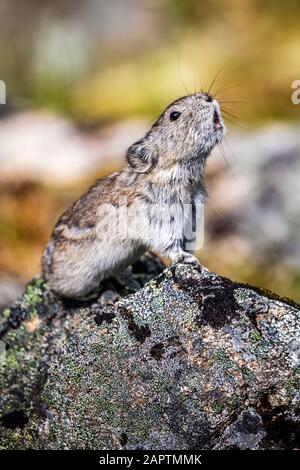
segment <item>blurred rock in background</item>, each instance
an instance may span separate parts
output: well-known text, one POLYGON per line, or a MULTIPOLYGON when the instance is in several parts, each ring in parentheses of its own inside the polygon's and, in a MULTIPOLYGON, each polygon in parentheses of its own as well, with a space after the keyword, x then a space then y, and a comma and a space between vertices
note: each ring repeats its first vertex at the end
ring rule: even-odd
POLYGON ((169 102, 181 95, 208 87, 218 73, 213 88, 221 102, 229 126, 228 143, 222 144, 227 164, 217 148, 208 165, 208 183, 210 196, 205 217, 205 246, 197 255, 209 268, 230 277, 273 289, 279 293, 300 300, 300 273, 299 188, 300 166, 299 119, 300 107, 291 102, 292 82, 299 79, 299 31, 300 5, 298 1, 260 0, 229 0, 225 3, 218 0, 160 0, 91 0, 87 3, 76 0, 29 0, 25 2, 2 0, 0 7, 0 80, 6 81, 7 105, 0 105, 0 273, 0 303, 5 304, 6 294, 1 294, 1 283, 5 286, 8 279, 16 279, 19 287, 40 270, 39 262, 43 247, 58 216, 76 198, 97 178, 121 167, 127 146, 139 137, 169 102), (241 123, 248 129, 243 131, 237 126, 241 123))
POLYGON ((210 159, 208 167, 208 177, 210 197, 206 214, 206 238, 203 255, 209 267, 232 277, 241 277, 246 281, 254 281, 265 287, 276 289, 282 293, 300 299, 299 291, 300 271, 300 195, 299 191, 300 171, 300 127, 274 124, 251 132, 239 132, 228 137, 215 157, 210 159))
POLYGON ((10 115, 0 121, 0 183, 13 183, 25 181, 56 185, 63 185, 77 183, 82 179, 98 171, 103 172, 105 168, 112 169, 118 168, 123 162, 126 149, 134 141, 145 131, 146 125, 140 120, 128 120, 108 126, 102 129, 82 129, 74 123, 67 119, 49 112, 29 111, 10 115))
POLYGON ((4 274, 0 274, 0 309, 4 308, 20 297, 23 291, 23 287, 22 283, 15 279, 4 274))

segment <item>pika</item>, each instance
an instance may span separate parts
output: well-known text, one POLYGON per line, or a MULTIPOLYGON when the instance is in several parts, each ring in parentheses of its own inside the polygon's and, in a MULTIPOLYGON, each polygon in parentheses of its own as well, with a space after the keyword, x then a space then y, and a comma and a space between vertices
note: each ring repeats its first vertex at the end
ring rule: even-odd
POLYGON ((76 299, 87 299, 96 296, 101 282, 123 269, 136 260, 147 250, 151 250, 176 262, 180 260, 187 263, 199 263, 193 254, 185 249, 187 225, 191 223, 191 217, 199 213, 198 209, 203 207, 206 196, 205 186, 203 180, 206 160, 215 145, 221 141, 226 131, 221 115, 219 104, 210 93, 200 92, 180 98, 169 105, 143 138, 131 145, 127 151, 127 164, 120 173, 116 173, 99 180, 59 218, 44 252, 42 260, 43 274, 51 289, 59 296, 76 299), (126 218, 124 214, 130 210, 135 215, 126 218))

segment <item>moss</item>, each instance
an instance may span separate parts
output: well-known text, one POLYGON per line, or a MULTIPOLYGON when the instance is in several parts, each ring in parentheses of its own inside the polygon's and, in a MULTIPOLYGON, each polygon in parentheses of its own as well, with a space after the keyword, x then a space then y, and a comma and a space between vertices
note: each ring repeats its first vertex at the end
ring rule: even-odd
POLYGON ((244 381, 248 384, 246 385, 254 386, 255 382, 257 382, 254 372, 249 368, 245 366, 244 365, 241 369, 241 371, 244 381))
POLYGON ((232 412, 233 411, 237 408, 242 404, 242 400, 241 396, 237 395, 238 394, 233 394, 231 398, 228 400, 226 404, 228 408, 228 410, 232 412))
MULTIPOLYGON (((0 373, 2 368, 2 372, 4 369, 8 369, 11 371, 18 371, 22 369, 22 365, 18 356, 19 354, 19 352, 16 353, 15 351, 9 351, 6 355, 5 360, 1 368, 0 369, 0 373)), ((21 357, 22 359, 22 354, 21 357)))
POLYGON ((213 412, 217 413, 215 414, 221 413, 224 408, 224 403, 222 403, 222 402, 218 400, 214 400, 212 404, 212 408, 213 412))
POLYGON ((15 450, 22 449, 28 449, 32 446, 33 442, 32 436, 29 431, 23 431, 18 430, 14 431, 9 430, 5 432, 5 436, 3 435, 1 436, 0 445, 0 450, 4 450, 11 449, 15 450))
POLYGON ((10 316, 10 309, 6 308, 8 309, 3 310, 1 314, 2 317, 6 319, 8 319, 10 316))
POLYGON ((248 288, 243 288, 239 287, 234 290, 234 296, 238 303, 242 303, 247 300, 249 299, 251 292, 248 288))
POLYGON ((249 339, 251 342, 252 343, 256 343, 261 340, 261 335, 258 330, 255 329, 250 332, 249 339))
POLYGON ((299 392, 300 394, 300 387, 299 378, 297 381, 297 378, 293 375, 291 375, 288 379, 285 385, 285 389, 288 397, 289 399, 293 399, 299 392))
POLYGON ((253 326, 253 324, 249 317, 248 317, 244 315, 241 319, 237 321, 236 325, 241 327, 242 329, 246 329, 250 327, 252 328, 253 326))
POLYGON ((271 346, 267 341, 263 340, 259 339, 261 340, 256 340, 252 345, 251 351, 259 360, 266 359, 268 358, 268 354, 271 347, 271 346))
POLYGON ((236 366, 235 362, 231 359, 229 355, 224 349, 219 348, 215 350, 212 355, 213 359, 216 363, 218 365, 225 369, 228 369, 236 366))
POLYGON ((41 288, 35 285, 28 285, 24 295, 23 297, 23 301, 27 306, 31 306, 35 307, 36 305, 42 301, 42 293, 41 288))
POLYGON ((91 351, 92 355, 99 354, 101 354, 101 345, 98 343, 93 343, 91 346, 91 351))

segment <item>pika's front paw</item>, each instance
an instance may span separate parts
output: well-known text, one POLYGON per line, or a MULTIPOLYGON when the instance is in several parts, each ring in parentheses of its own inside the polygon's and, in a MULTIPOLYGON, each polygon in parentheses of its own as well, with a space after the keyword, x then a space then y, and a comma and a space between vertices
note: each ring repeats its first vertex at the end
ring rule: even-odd
POLYGON ((197 258, 193 255, 189 253, 184 253, 179 259, 178 261, 183 263, 185 264, 189 264, 197 266, 199 266, 199 262, 197 258))

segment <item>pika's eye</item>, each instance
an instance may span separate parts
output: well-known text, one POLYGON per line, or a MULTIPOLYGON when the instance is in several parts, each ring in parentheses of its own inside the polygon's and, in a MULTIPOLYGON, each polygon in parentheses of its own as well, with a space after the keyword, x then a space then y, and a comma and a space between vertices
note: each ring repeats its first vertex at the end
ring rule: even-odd
POLYGON ((181 112, 176 111, 172 111, 170 114, 170 120, 173 121, 177 120, 181 114, 181 112))

